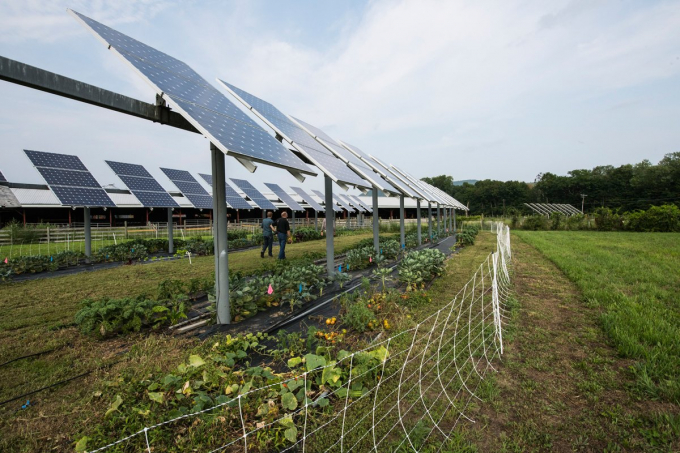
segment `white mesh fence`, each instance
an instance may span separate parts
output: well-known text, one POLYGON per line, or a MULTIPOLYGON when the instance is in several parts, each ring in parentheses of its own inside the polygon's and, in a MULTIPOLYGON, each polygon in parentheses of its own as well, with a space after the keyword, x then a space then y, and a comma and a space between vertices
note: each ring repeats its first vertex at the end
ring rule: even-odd
POLYGON ((502 327, 506 319, 506 303, 511 295, 510 270, 510 234, 508 226, 498 223, 490 229, 497 234, 497 251, 488 255, 471 278, 451 301, 411 328, 371 344, 368 348, 350 353, 334 361, 273 384, 245 391, 220 404, 150 426, 93 451, 170 451, 191 450, 199 438, 209 452, 283 451, 318 452, 420 451, 427 446, 429 452, 444 449, 459 422, 475 422, 467 412, 471 403, 481 400, 478 396, 480 386, 503 352, 502 327), (296 396, 285 399, 285 392, 296 396))

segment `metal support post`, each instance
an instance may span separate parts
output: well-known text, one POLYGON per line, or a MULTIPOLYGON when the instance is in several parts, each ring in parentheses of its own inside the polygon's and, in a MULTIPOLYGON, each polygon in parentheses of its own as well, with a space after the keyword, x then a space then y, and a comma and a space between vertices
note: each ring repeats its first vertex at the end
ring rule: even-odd
POLYGON ((432 217, 432 213, 431 202, 428 201, 428 233, 430 241, 432 241, 432 221, 433 221, 432 217))
POLYGON ((437 226, 438 238, 441 239, 441 212, 440 205, 441 204, 437 203, 437 226))
POLYGON ((457 231, 456 217, 456 213, 455 209, 452 209, 453 224, 454 240, 454 241, 458 240, 456 239, 457 231))
POLYGON ((215 229, 215 249, 216 263, 215 276, 216 290, 215 294, 217 306, 217 324, 231 324, 231 319, 229 293, 228 254, 226 193, 225 188, 225 157, 224 153, 211 143, 212 164, 213 196, 213 206, 215 229))
POLYGON ((373 220, 373 229, 374 247, 376 254, 380 255, 379 234, 379 211, 377 187, 374 186, 372 192, 372 198, 373 220))
POLYGON ((295 210, 291 209, 292 215, 291 221, 292 219, 291 226, 291 233, 294 233, 295 231, 295 210))
POLYGON ((173 228, 173 208, 168 208, 168 250, 170 255, 174 254, 173 228))
POLYGON ((417 245, 420 246, 422 245, 421 230, 421 200, 417 198, 417 245))
POLYGON ((85 251, 85 257, 90 258, 92 253, 91 244, 91 216, 89 207, 84 207, 84 229, 85 251))
POLYGON ((400 244, 402 249, 405 249, 405 213, 404 202, 405 198, 403 194, 401 194, 400 197, 400 236, 401 244, 400 244))
POLYGON ((444 226, 444 233, 446 237, 448 228, 447 213, 448 209, 447 208, 443 208, 444 226))
POLYGON ((325 175, 324 177, 325 181, 325 199, 326 221, 326 250, 327 272, 329 277, 333 276, 335 272, 334 261, 334 216, 334 209, 333 211, 334 202, 332 196, 332 181, 329 176, 325 175))
POLYGON ((315 231, 318 231, 318 213, 315 209, 314 211, 314 225, 315 231))

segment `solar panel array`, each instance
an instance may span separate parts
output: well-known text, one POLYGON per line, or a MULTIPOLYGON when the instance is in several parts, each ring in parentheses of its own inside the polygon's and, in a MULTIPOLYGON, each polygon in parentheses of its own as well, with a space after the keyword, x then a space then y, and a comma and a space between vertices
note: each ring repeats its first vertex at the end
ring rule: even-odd
POLYGON ((167 192, 142 165, 117 162, 105 160, 105 161, 112 170, 123 182, 144 207, 149 207, 170 208, 179 207, 178 203, 167 192))
POLYGON ((390 168, 399 175, 403 178, 410 183, 410 186, 417 189, 420 193, 425 194, 425 200, 429 202, 433 202, 442 204, 448 206, 452 205, 451 204, 450 200, 441 196, 437 193, 430 187, 425 186, 422 181, 420 181, 410 175, 406 172, 398 168, 391 164, 390 168))
POLYGON ((290 186, 308 205, 310 205, 316 212, 325 210, 319 203, 305 191, 302 188, 290 186))
POLYGON ((161 169, 165 174, 188 200, 197 208, 204 209, 213 209, 213 199, 209 194, 196 180, 188 171, 171 169, 161 167, 161 169))
POLYGON ((382 191, 397 194, 399 191, 383 179, 359 159, 326 133, 320 129, 302 120, 292 117, 292 119, 302 127, 327 149, 333 153, 338 158, 344 162, 361 177, 382 191))
POLYGON ((230 178, 256 205, 262 209, 266 209, 277 210, 278 208, 253 186, 247 181, 242 179, 230 178))
POLYGON ((368 188, 372 185, 360 177, 329 151, 286 115, 271 104, 230 84, 218 79, 221 84, 247 107, 251 110, 281 136, 323 172, 336 182, 368 188))
POLYGON ((352 212, 354 212, 354 208, 353 208, 346 202, 337 196, 337 194, 332 194, 332 197, 335 202, 341 206, 346 210, 351 213, 352 212))
POLYGON ((269 183, 264 183, 268 188, 273 191, 273 193, 281 199, 281 201, 294 211, 304 211, 305 209, 301 206, 287 193, 279 186, 277 184, 269 183))
POLYGON ((316 175, 303 161, 283 146, 226 97, 185 63, 79 13, 69 10, 78 20, 135 69, 156 91, 173 108, 181 114, 208 139, 225 153, 246 159, 309 174, 316 175))
POLYGON ((83 207, 116 207, 113 202, 101 186, 90 173, 77 156, 28 150, 24 150, 29 159, 43 177, 50 188, 64 206, 83 207))
MULTIPOLYGON (((230 186, 225 182, 226 197, 226 201, 228 206, 234 209, 252 209, 252 206, 243 198, 230 186)), ((200 176, 212 187, 212 175, 199 173, 200 176)))
POLYGON ((344 194, 337 194, 337 197, 341 200, 346 204, 350 206, 354 209, 359 212, 364 211, 364 208, 359 204, 358 204, 348 196, 344 194))
MULTIPOLYGON (((317 190, 312 190, 312 192, 325 202, 325 198, 324 194, 317 190)), ((335 212, 342 212, 342 208, 339 207, 334 203, 332 207, 335 212)))

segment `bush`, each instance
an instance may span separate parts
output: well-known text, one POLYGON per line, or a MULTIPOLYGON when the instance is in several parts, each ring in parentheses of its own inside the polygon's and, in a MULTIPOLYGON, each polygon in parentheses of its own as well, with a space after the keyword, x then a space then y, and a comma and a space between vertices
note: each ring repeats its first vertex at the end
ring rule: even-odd
POLYGON ((627 215, 626 229, 634 231, 651 232, 676 232, 680 231, 680 209, 675 205, 664 205, 660 206, 654 206, 645 211, 636 211, 627 215))
POLYGON ((130 261, 144 260, 148 258, 148 252, 145 246, 141 242, 133 241, 121 244, 103 247, 96 252, 92 254, 92 260, 96 262, 117 261, 130 261))
POLYGON ((571 216, 567 217, 566 222, 566 229, 574 231, 575 230, 581 230, 587 228, 586 220, 586 216, 582 214, 576 214, 571 216))
POLYGON ((550 216, 550 229, 553 230, 559 230, 563 228, 564 224, 565 216, 563 213, 557 212, 553 212, 550 216))
POLYGON ((318 231, 313 228, 307 227, 301 227, 296 229, 293 235, 295 242, 303 242, 313 240, 317 240, 323 238, 322 234, 318 231))
POLYGON ((548 221, 547 217, 543 215, 536 214, 532 215, 526 217, 522 225, 522 229, 535 231, 542 230, 548 230, 548 221))
POLYGON ((374 312, 367 307, 366 302, 362 297, 357 300, 348 299, 345 305, 345 311, 341 318, 343 323, 359 332, 367 331, 369 323, 375 318, 374 312))
POLYGON ((616 212, 608 208, 598 208, 595 212, 595 220, 596 226, 598 231, 617 231, 623 229, 623 216, 616 212))
POLYGON ((159 305, 156 301, 141 296, 136 298, 126 298, 118 299, 106 298, 97 300, 89 299, 82 302, 82 308, 75 314, 75 323, 83 333, 97 335, 103 338, 108 336, 140 330, 143 326, 151 324, 157 313, 154 308, 159 305))

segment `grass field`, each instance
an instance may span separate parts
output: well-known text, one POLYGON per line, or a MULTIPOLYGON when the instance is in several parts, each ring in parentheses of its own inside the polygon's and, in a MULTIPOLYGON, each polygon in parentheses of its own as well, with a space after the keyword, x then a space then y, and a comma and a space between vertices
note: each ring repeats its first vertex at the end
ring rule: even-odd
POLYGON ((680 235, 655 233, 537 232, 516 232, 513 236, 514 281, 521 308, 515 327, 516 339, 507 345, 502 365, 494 379, 496 390, 472 415, 477 422, 465 433, 475 451, 523 452, 528 451, 643 451, 680 452, 680 409, 677 398, 679 326, 677 295, 680 281, 680 235))

